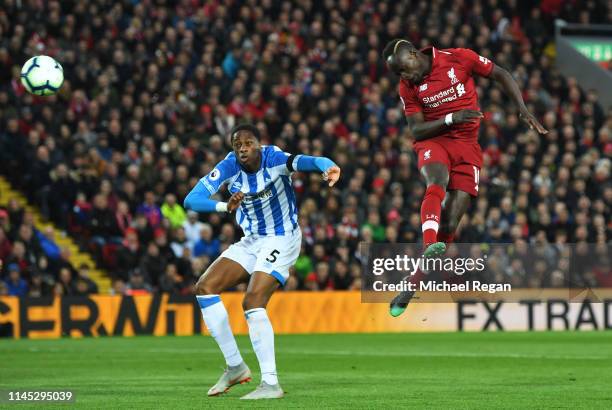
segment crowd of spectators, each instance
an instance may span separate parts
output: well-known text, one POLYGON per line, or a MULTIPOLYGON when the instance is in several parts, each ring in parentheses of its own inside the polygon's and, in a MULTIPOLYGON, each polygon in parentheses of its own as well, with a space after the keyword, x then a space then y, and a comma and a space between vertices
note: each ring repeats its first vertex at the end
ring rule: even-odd
POLYGON ((75 268, 70 260, 71 255, 69 249, 60 247, 54 242, 51 230, 40 231, 35 227, 32 213, 23 209, 16 199, 10 199, 6 207, 0 210, 0 267, 3 273, 3 278, 0 282, 0 295, 26 296, 35 297, 59 295, 79 296, 98 293, 98 286, 90 277, 89 272, 91 267, 85 263, 75 268))
MULTIPOLYGON (((252 122, 261 130, 264 143, 274 144, 289 152, 329 156, 344 170, 336 188, 329 190, 318 175, 295 174, 293 180, 300 208, 299 220, 304 236, 302 250, 286 289, 351 289, 360 287, 359 242, 419 242, 420 234, 419 206, 424 192, 396 91, 396 80, 386 70, 380 54, 387 41, 400 36, 419 46, 468 47, 509 70, 520 84, 526 104, 550 132, 542 137, 527 129, 504 94, 486 78, 476 79, 484 120, 480 130, 485 162, 480 174, 480 193, 460 225, 457 241, 525 244, 579 242, 606 244, 611 238, 612 109, 600 106, 596 90, 581 90, 574 79, 563 77, 554 66, 553 18, 585 23, 609 22, 612 12, 605 2, 544 0, 528 9, 515 0, 409 1, 294 1, 142 0, 27 1, 5 0, 0 12, 0 134, 0 168, 13 184, 21 188, 46 216, 79 240, 114 278, 114 293, 162 291, 189 293, 195 280, 225 248, 241 236, 231 214, 196 215, 181 208, 186 193, 229 151, 227 132, 235 123, 252 122), (21 64, 35 54, 49 54, 62 63, 66 79, 58 96, 42 98, 28 95, 18 81, 21 64)), ((21 283, 13 260, 38 251, 21 237, 32 225, 11 219, 11 228, 1 226, 4 276, 12 293, 40 287, 35 271, 46 264, 44 254, 29 262, 28 284, 21 283)), ((60 285, 81 270, 58 268, 51 274, 60 285)))

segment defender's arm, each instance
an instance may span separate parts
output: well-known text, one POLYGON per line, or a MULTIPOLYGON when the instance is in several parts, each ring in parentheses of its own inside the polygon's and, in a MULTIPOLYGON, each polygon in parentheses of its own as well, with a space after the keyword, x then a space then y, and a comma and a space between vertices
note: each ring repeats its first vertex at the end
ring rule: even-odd
POLYGON ((287 167, 289 171, 310 172, 322 172, 324 180, 329 181, 329 187, 333 186, 339 179, 341 171, 339 167, 331 160, 325 157, 316 157, 304 155, 290 155, 287 160, 287 167))

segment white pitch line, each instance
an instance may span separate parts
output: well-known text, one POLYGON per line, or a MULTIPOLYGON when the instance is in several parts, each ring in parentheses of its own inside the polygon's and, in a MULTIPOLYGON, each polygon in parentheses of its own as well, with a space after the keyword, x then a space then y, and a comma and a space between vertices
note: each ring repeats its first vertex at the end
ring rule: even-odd
MULTIPOLYGON (((607 356, 596 356, 592 355, 584 356, 556 355, 518 354, 520 353, 499 354, 495 353, 491 354, 481 353, 435 353, 421 352, 417 353, 403 352, 365 352, 342 350, 317 350, 293 349, 279 348, 278 345, 275 349, 277 353, 287 354, 304 355, 348 356, 396 357, 433 357, 498 358, 514 358, 537 359, 554 359, 577 360, 583 359, 590 360, 594 360, 611 359, 607 356)), ((208 353, 216 353, 219 349, 202 348, 204 349, 174 349, 170 348, 158 349, 154 348, 145 350, 152 353, 183 353, 187 354, 208 353)))
MULTIPOLYGON (((578 356, 564 355, 557 355, 509 353, 500 354, 496 353, 479 353, 463 352, 445 353, 423 352, 414 353, 408 352, 385 352, 381 351, 371 352, 340 350, 318 350, 284 348, 276 346, 276 353, 299 355, 351 356, 378 357, 416 357, 465 358, 497 358, 538 359, 551 360, 555 359, 566 360, 599 360, 612 359, 608 356, 582 355, 578 356)), ((218 348, 202 347, 204 348, 156 348, 142 349, 142 351, 149 353, 186 354, 192 355, 200 353, 219 353, 218 348)), ((28 351, 42 353, 47 352, 51 353, 68 351, 66 349, 54 348, 29 347, 28 351)), ((84 353, 90 354, 122 353, 121 349, 98 349, 84 353)))

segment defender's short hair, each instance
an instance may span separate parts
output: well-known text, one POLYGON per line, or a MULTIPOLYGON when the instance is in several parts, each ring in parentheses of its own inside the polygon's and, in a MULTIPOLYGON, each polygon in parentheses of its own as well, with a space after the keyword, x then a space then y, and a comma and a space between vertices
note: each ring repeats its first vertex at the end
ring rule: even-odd
POLYGON ((259 130, 255 125, 248 123, 243 123, 245 124, 241 124, 234 126, 230 132, 230 143, 233 143, 234 138, 236 134, 240 131, 248 131, 252 133, 258 141, 260 138, 260 134, 259 130))

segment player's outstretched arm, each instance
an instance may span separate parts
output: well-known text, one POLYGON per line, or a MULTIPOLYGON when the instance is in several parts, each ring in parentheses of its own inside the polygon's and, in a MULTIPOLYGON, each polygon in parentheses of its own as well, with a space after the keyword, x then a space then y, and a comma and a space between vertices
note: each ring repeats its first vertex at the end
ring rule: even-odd
POLYGON ((331 160, 325 157, 316 157, 304 155, 298 155, 289 157, 287 163, 289 169, 302 172, 318 172, 322 173, 323 179, 328 182, 330 187, 334 186, 337 181, 339 180, 341 172, 340 168, 331 160))
POLYGON ((544 127, 528 110, 523 99, 518 85, 510 73, 506 70, 496 65, 495 65, 489 77, 501 84, 504 91, 512 100, 519 109, 521 118, 529 125, 530 129, 535 130, 541 134, 545 134, 548 132, 544 127))
POLYGON ((190 192, 184 200, 184 208, 193 210, 197 212, 207 213, 212 212, 233 212, 240 204, 244 197, 243 193, 239 191, 233 194, 227 203, 210 199, 211 193, 202 182, 198 182, 194 188, 190 192))

